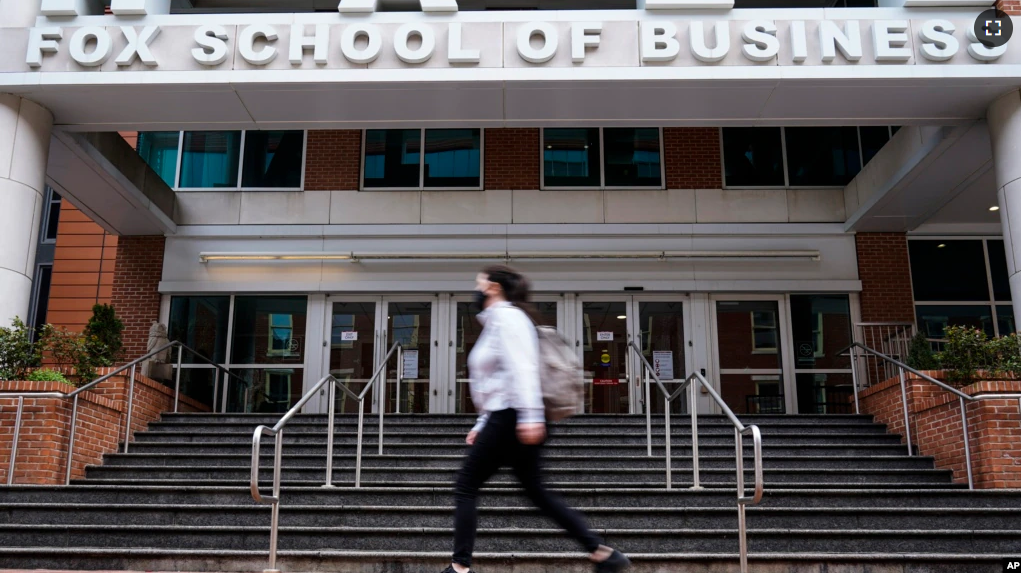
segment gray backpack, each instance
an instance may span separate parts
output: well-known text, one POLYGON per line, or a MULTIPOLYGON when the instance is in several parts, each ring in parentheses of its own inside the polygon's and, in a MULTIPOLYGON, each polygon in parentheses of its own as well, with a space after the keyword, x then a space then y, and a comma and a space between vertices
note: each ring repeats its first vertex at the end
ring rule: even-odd
POLYGON ((577 414, 582 405, 584 393, 582 366, 574 350, 566 339, 554 327, 536 326, 539 348, 539 375, 545 409, 546 421, 554 422, 577 414))

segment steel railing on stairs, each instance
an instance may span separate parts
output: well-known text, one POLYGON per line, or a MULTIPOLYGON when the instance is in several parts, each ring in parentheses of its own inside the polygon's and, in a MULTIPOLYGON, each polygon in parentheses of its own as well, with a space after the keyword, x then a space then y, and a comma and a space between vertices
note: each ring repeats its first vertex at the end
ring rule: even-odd
POLYGON ((128 454, 130 441, 133 413, 135 380, 138 365, 148 359, 174 348, 178 350, 176 365, 174 396, 174 412, 178 412, 180 395, 180 378, 184 352, 188 352, 201 362, 211 365, 218 371, 214 384, 214 392, 212 408, 215 412, 220 377, 219 373, 224 373, 223 408, 225 410, 230 377, 236 378, 244 384, 248 382, 222 366, 215 363, 201 354, 180 342, 174 340, 84 385, 69 393, 53 392, 16 392, 0 393, 0 398, 14 398, 18 399, 9 469, 7 476, 7 484, 12 486, 25 398, 72 400, 72 408, 65 476, 65 485, 69 485, 72 468, 73 454, 75 442, 79 395, 87 391, 129 369, 128 400, 124 435, 123 452, 128 454))
POLYGON ((958 397, 962 427, 962 435, 969 490, 974 488, 974 482, 970 443, 970 431, 967 410, 967 403, 989 400, 1018 400, 1019 412, 1021 412, 1021 393, 1008 393, 986 394, 979 396, 971 396, 945 383, 915 369, 901 361, 860 343, 856 342, 838 353, 840 355, 850 355, 852 370, 855 409, 856 413, 860 413, 859 388, 859 373, 856 365, 859 358, 859 351, 884 363, 897 371, 900 387, 905 430, 905 436, 909 456, 914 455, 910 409, 908 405, 906 378, 907 371, 920 379, 930 383, 958 397))
POLYGON ((279 509, 281 494, 282 456, 284 428, 312 397, 328 385, 328 414, 326 472, 324 487, 333 487, 333 457, 336 408, 336 392, 338 388, 356 402, 358 410, 356 453, 355 487, 360 488, 363 441, 364 400, 378 378, 384 380, 379 384, 378 405, 379 429, 378 443, 379 455, 383 454, 384 413, 386 408, 386 387, 385 378, 386 366, 396 351, 398 394, 396 402, 400 403, 399 384, 403 374, 403 351, 400 343, 394 343, 360 393, 353 392, 342 382, 331 375, 324 377, 316 384, 271 428, 264 425, 257 426, 253 434, 250 489, 253 499, 258 503, 271 505, 271 524, 269 558, 269 568, 265 572, 280 572, 276 567, 279 530, 279 509), (259 487, 261 443, 263 435, 274 436, 272 495, 263 496, 259 487))
POLYGON ((746 506, 760 503, 764 490, 761 431, 756 425, 744 425, 700 372, 692 373, 679 388, 670 393, 643 354, 635 341, 630 341, 629 350, 639 359, 643 369, 642 381, 644 386, 647 433, 648 455, 652 457, 651 392, 651 379, 664 395, 665 454, 666 462, 666 488, 672 490, 671 413, 670 404, 688 390, 688 406, 691 422, 693 479, 693 490, 702 490, 700 481, 697 410, 698 386, 704 388, 733 425, 735 431, 737 503, 738 512, 740 563, 741 573, 748 573, 746 506), (744 435, 751 435, 753 441, 754 489, 752 495, 746 496, 744 472, 744 454, 743 439, 744 435))

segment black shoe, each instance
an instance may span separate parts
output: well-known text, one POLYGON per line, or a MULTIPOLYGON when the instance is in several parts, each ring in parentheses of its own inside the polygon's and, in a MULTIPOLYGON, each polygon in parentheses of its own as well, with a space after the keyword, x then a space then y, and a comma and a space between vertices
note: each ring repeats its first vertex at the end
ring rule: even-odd
POLYGON ((626 569, 632 565, 630 561, 625 555, 614 549, 611 555, 605 560, 601 562, 595 563, 594 568, 595 573, 617 573, 626 569))
MULTIPOLYGON (((448 565, 447 568, 442 571, 442 573, 457 573, 457 572, 453 567, 453 565, 448 565)), ((469 573, 475 573, 473 569, 469 569, 469 573)))

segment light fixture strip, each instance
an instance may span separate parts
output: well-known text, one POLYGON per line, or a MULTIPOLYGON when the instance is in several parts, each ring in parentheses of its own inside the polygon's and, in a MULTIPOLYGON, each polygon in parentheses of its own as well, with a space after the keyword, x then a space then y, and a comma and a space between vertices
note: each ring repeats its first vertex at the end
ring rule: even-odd
POLYGON ((588 253, 574 252, 462 253, 262 253, 255 252, 245 253, 204 252, 198 256, 201 263, 217 262, 274 261, 345 261, 354 262, 374 260, 595 260, 627 260, 718 259, 805 259, 817 261, 821 258, 818 250, 763 250, 759 251, 665 251, 597 252, 588 253))

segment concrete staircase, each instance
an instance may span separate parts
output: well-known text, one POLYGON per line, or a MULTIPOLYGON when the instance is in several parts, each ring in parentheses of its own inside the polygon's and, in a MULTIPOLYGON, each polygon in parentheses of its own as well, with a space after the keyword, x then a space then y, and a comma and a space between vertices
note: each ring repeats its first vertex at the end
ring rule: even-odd
MULTIPOLYGON (((909 457, 899 438, 865 416, 743 416, 742 421, 759 425, 763 433, 766 491, 762 504, 748 509, 751 570, 757 572, 852 571, 1000 572, 1002 559, 1021 553, 1021 491, 968 492, 925 457, 909 457)), ((260 571, 266 566, 270 509, 253 503, 248 487, 252 432, 257 424, 274 424, 276 416, 252 415, 167 414, 133 442, 130 455, 114 454, 70 487, 18 486, 0 490, 0 568, 260 571)), ((353 489, 355 417, 340 417, 336 433, 334 489, 324 489, 326 416, 297 416, 286 429, 279 560, 284 571, 400 572, 440 571, 452 546, 452 483, 472 420, 463 416, 391 416, 386 419, 385 456, 376 456, 375 427, 367 428, 362 489, 353 489)), ((584 512, 610 543, 633 555, 637 571, 737 571, 737 547, 733 429, 723 417, 701 416, 699 434, 703 491, 691 491, 691 431, 678 419, 673 423, 674 491, 665 490, 662 418, 654 423, 654 457, 647 457, 644 417, 585 415, 554 426, 547 451, 548 484, 584 512)), ((479 572, 590 571, 575 545, 520 497, 510 474, 499 474, 483 494, 477 557, 479 572)), ((263 451, 264 491, 269 491, 272 441, 263 451)))

